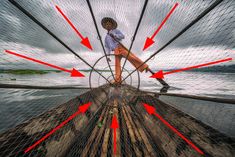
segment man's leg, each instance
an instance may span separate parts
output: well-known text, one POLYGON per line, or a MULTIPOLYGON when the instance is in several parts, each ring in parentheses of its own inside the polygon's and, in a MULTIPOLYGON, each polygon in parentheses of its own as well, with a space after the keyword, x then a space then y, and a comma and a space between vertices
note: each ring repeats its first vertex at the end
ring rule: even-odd
POLYGON ((116 83, 120 83, 121 81, 121 58, 123 58, 119 55, 115 55, 115 81, 116 83))
MULTIPOLYGON (((136 68, 140 66, 141 65, 143 65, 139 68, 137 69, 141 72, 143 72, 145 68, 148 68, 148 65, 147 64, 143 64, 143 61, 142 61, 132 53, 130 51, 128 58, 128 59, 136 68)), ((128 52, 129 51, 124 48, 120 48, 119 52, 120 52, 122 56, 127 57, 128 52)), ((164 87, 168 89, 169 87, 169 85, 162 79, 157 79, 164 87)), ((149 72, 153 74, 155 73, 149 69, 149 72)))
MULTIPOLYGON (((145 63, 144 65, 142 60, 141 60, 136 56, 132 53, 130 52, 128 57, 128 61, 130 61, 134 67, 135 65, 136 69, 138 66, 139 68, 137 69, 141 72, 143 72, 146 67, 147 69, 148 65, 146 64, 145 63), (143 64, 140 68, 139 66, 142 64, 143 64)), ((120 52, 123 57, 127 57, 128 51, 124 48, 120 48, 120 52)))

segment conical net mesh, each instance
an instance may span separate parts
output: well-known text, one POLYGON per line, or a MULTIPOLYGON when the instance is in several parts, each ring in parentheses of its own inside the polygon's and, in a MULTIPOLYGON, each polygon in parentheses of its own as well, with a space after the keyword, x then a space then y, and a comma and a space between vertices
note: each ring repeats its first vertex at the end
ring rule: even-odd
MULTIPOLYGON (((201 156, 200 150, 207 156, 234 156, 234 112, 235 78, 235 65, 233 59, 235 55, 235 1, 229 0, 200 0, 196 1, 170 0, 165 1, 157 0, 133 0, 129 1, 121 0, 39 0, 2 0, 0 7, 0 83, 1 87, 0 96, 0 156, 88 156, 113 156, 114 138, 113 129, 109 129, 114 115, 116 115, 119 125, 116 133, 117 137, 117 148, 116 156, 201 156), (153 74, 133 72, 135 68, 129 61, 125 64, 122 79, 127 78, 123 87, 106 86, 108 82, 114 80, 112 75, 115 74, 115 59, 114 55, 108 56, 111 60, 108 65, 105 55, 104 42, 107 31, 101 26, 102 17, 112 17, 117 21, 119 30, 126 36, 122 44, 134 54, 148 65, 153 72, 161 71, 166 72, 231 58, 231 60, 212 65, 165 75, 164 81, 170 85, 168 92, 175 96, 160 95, 162 84, 154 78, 149 77, 153 74), (80 106, 92 101, 91 108, 84 114, 79 114, 28 152, 23 152, 53 130, 76 112, 80 106), (6 50, 66 69, 64 71, 7 53, 6 50), (143 107, 143 102, 155 107, 157 112, 162 118, 147 114, 143 107), (190 144, 183 138, 176 134, 172 128, 165 124, 164 120, 181 132, 185 138, 194 143, 195 147, 190 144), (86 77, 70 77, 70 71, 74 68, 81 72, 86 77), (144 51, 143 48, 147 37, 153 37, 154 43, 144 51), (91 50, 81 43, 82 39, 88 37, 93 50, 91 50), (189 98, 176 97, 177 94, 192 96, 189 98), (58 7, 69 20, 70 24, 65 20, 58 7), (32 88, 40 89, 15 89, 13 87, 32 88), (205 101, 205 98, 212 97, 213 101, 205 101), (212 102, 217 98, 220 98, 220 103, 212 102), (70 26, 71 22, 77 30, 70 26), (197 100, 199 95, 203 100, 197 100), (171 11, 169 18, 164 21, 171 11), (145 93, 138 90, 138 89, 147 91, 145 93), (146 93, 150 91, 154 93, 146 93)), ((122 58, 122 67, 126 58, 122 58)))
MULTIPOLYGON (((96 60, 105 55, 93 19, 86 1, 49 1, 45 0, 41 1, 32 1, 20 0, 16 1, 19 5, 44 26, 73 51, 90 64, 89 66, 78 58, 65 47, 22 12, 8 1, 2 1, 1 20, 1 73, 1 83, 36 85, 76 85, 89 86, 88 82, 89 72, 96 60), (68 73, 15 56, 5 53, 4 50, 10 50, 20 54, 71 70, 73 67, 84 72, 85 78, 71 78, 69 73, 68 73), (68 23, 62 15, 56 8, 57 5, 81 34, 83 38, 88 37, 94 51, 92 51, 80 43, 82 39, 68 23), (45 73, 45 75, 22 75, 25 73, 34 73, 28 70, 38 70, 37 73, 45 73), (52 71, 58 70, 56 73, 52 71)), ((118 23, 118 29, 125 33, 125 38, 122 42, 128 49, 133 42, 131 52, 144 61, 164 46, 188 25, 200 15, 213 5, 214 1, 169 1, 165 2, 159 1, 149 1, 146 6, 144 13, 143 8, 145 1, 135 0, 137 1, 89 1, 92 8, 97 27, 100 34, 103 45, 106 32, 101 25, 101 19, 104 17, 113 17, 118 23), (146 38, 153 35, 176 4, 178 5, 162 26, 154 38, 155 43, 143 52, 143 48, 146 38), (143 16, 140 21, 141 12, 143 12, 143 16), (139 21, 140 23, 136 32, 136 28, 139 21)), ((234 1, 223 1, 197 22, 147 62, 152 71, 179 69, 234 57, 234 1)), ((170 88, 171 92, 177 93, 213 96, 214 95, 231 97, 234 93, 233 77, 234 65, 233 61, 225 62, 198 69, 194 71, 187 71, 164 76, 166 81, 171 86, 177 88, 170 88)), ((161 85, 154 79, 149 78, 150 74, 141 73, 141 89, 159 91, 161 85)), ((103 59, 103 66, 95 67, 100 70, 109 67, 106 61, 103 59)), ((127 61, 125 68, 131 71, 136 68, 127 61)), ((110 62, 113 75, 115 74, 114 65, 115 58, 110 62)), ((107 79, 111 74, 110 70, 103 74, 107 79)), ((129 73, 123 73, 123 79, 129 73)), ((103 84, 107 82, 102 76, 103 84)), ((98 86, 99 82, 93 82, 98 86)))

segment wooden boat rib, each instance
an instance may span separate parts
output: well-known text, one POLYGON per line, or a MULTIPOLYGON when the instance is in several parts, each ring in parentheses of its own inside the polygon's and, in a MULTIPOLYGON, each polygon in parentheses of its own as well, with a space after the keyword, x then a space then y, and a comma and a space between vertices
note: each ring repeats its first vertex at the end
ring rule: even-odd
POLYGON ((193 156, 202 156, 183 140, 154 116, 147 114, 143 107, 142 103, 146 103, 156 107, 157 113, 159 114, 204 152, 204 156, 230 157, 234 155, 234 147, 235 140, 223 134, 175 108, 163 102, 156 98, 156 94, 139 91, 130 86, 123 85, 118 87, 105 86, 94 89, 71 100, 24 123, 19 125, 12 129, 5 132, 0 135, 0 156, 46 156, 50 157, 55 156, 61 157, 63 156, 74 157, 99 156, 103 157, 110 156, 135 156, 140 157, 144 156, 149 157, 162 156, 160 157, 193 156), (71 115, 76 112, 79 106, 89 102, 93 102, 89 109, 85 114, 80 114, 63 127, 57 131, 29 152, 24 153, 24 150, 33 144, 71 115), (119 125, 117 132, 117 150, 115 155, 113 152, 113 131, 110 127, 113 115, 116 115, 119 125))

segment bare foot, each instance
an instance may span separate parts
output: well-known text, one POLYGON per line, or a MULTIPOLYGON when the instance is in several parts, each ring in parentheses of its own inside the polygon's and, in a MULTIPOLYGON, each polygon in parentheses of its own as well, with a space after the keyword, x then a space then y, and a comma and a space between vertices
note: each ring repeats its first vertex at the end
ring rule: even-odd
POLYGON ((115 85, 119 85, 121 82, 120 81, 112 80, 111 79, 110 84, 115 85))
POLYGON ((147 67, 144 69, 145 71, 146 74, 149 70, 150 71, 149 67, 147 67))
POLYGON ((116 81, 115 80, 111 80, 110 83, 111 84, 115 84, 116 81))

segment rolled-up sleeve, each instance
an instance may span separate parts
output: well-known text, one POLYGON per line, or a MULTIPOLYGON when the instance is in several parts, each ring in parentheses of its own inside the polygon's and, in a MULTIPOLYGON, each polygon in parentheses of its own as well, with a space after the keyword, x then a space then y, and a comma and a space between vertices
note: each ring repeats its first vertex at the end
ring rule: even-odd
POLYGON ((109 53, 111 52, 109 42, 107 36, 105 39, 105 46, 107 54, 111 54, 109 53))
POLYGON ((109 54, 111 53, 111 50, 109 48, 105 47, 106 49, 106 53, 109 54))
POLYGON ((115 29, 112 33, 115 37, 116 38, 119 40, 124 39, 125 38, 124 34, 120 31, 121 30, 115 29))

